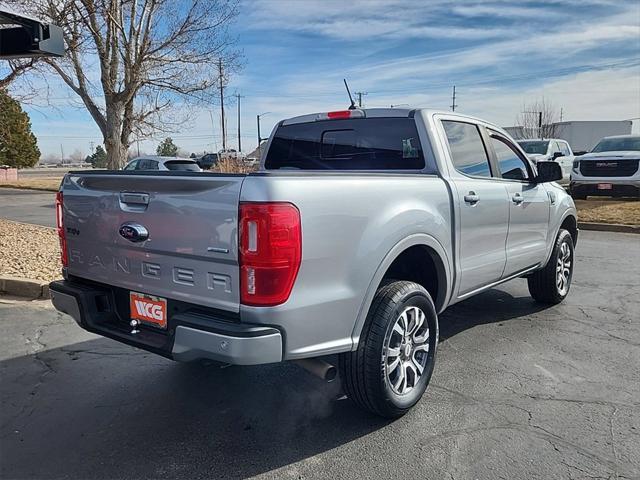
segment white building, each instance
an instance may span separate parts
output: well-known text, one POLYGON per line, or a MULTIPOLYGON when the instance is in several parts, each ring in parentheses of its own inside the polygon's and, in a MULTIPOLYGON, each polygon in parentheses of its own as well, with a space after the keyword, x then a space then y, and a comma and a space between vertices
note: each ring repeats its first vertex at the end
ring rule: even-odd
MULTIPOLYGON (((574 152, 589 151, 593 148, 600 139, 606 136, 630 134, 632 131, 632 120, 623 120, 621 121, 576 121, 558 122, 554 124, 556 128, 554 137, 566 140, 570 145, 574 152)), ((522 139, 527 137, 523 133, 522 127, 517 126, 513 127, 505 127, 508 133, 516 139, 522 139)))

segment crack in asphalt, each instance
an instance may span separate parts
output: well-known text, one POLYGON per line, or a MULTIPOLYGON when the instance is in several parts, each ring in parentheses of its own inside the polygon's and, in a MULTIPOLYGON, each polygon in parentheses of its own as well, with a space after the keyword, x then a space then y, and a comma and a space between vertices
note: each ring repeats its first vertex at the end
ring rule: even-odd
MULTIPOLYGON (((450 393, 479 406, 493 418, 496 419, 491 410, 483 407, 492 407, 498 405, 505 405, 527 413, 527 425, 508 420, 503 423, 451 430, 429 437, 429 442, 441 439, 462 435, 467 435, 494 430, 514 430, 527 434, 531 434, 551 445, 556 452, 563 453, 556 444, 569 448, 576 452, 609 469, 618 479, 619 471, 619 459, 614 448, 614 456, 613 460, 556 434, 533 422, 533 413, 524 406, 506 402, 502 397, 498 403, 492 399, 481 399, 450 388, 433 384, 429 387, 450 393)), ((542 400, 560 401, 574 403, 589 403, 607 406, 612 406, 611 402, 593 401, 582 401, 573 399, 539 398, 528 396, 526 397, 542 400)), ((623 465, 631 470, 623 472, 623 476, 635 476, 639 473, 632 464, 623 465)), ((623 404, 623 406, 632 408, 636 406, 623 404)), ((617 406, 612 407, 617 411, 617 406)), ((561 458, 561 463, 565 462, 561 458)))

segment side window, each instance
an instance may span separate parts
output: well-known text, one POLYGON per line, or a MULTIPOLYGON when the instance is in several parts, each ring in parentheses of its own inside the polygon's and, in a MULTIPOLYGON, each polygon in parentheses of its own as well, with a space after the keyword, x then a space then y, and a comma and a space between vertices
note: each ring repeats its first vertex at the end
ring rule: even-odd
POLYGON ((558 142, 553 141, 550 145, 550 156, 553 157, 557 152, 561 152, 558 142))
POLYGON ((135 170, 139 162, 139 160, 134 160, 126 166, 125 166, 124 170, 135 170))
POLYGON ((571 151, 567 143, 565 142, 559 142, 560 148, 563 155, 564 156, 569 156, 571 155, 571 151))
POLYGON ((453 163, 456 169, 461 173, 472 176, 491 177, 491 172, 488 158, 483 141, 477 126, 473 124, 454 121, 442 121, 451 151, 453 163))
POLYGON ((148 160, 148 162, 147 169, 152 170, 157 170, 159 169, 158 164, 158 162, 154 160, 148 160))
POLYGON ((145 170, 147 169, 148 161, 147 159, 140 159, 136 167, 136 170, 145 170))
POLYGON ((520 156, 514 148, 507 141, 495 136, 491 136, 491 142, 497 158, 499 169, 502 177, 506 179, 522 181, 529 180, 530 177, 526 162, 520 156))

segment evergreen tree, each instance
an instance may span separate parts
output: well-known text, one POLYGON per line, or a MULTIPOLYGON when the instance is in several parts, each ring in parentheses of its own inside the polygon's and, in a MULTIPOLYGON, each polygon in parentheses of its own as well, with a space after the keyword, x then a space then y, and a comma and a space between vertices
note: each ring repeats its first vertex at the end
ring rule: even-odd
POLYGON ((21 168, 34 166, 38 161, 40 157, 40 151, 37 145, 37 141, 31 130, 31 126, 29 117, 27 113, 23 111, 19 103, 15 100, 11 98, 5 90, 0 89, 0 165, 7 165, 21 168))
POLYGON ((171 137, 167 137, 159 144, 156 151, 157 155, 164 156, 173 157, 177 156, 178 151, 178 147, 172 141, 171 137))
POLYGON ((90 156, 88 161, 91 163, 94 168, 105 168, 107 165, 107 155, 105 150, 101 145, 97 145, 95 152, 90 156))

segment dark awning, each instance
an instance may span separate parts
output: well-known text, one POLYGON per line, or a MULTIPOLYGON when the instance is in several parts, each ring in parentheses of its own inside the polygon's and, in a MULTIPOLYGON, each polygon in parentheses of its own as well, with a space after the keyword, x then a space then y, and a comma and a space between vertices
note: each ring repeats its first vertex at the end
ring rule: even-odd
POLYGON ((0 25, 7 25, 0 28, 0 59, 25 58, 48 56, 64 56, 64 45, 62 31, 59 26, 43 23, 36 19, 23 15, 2 7, 0 11, 0 25))

